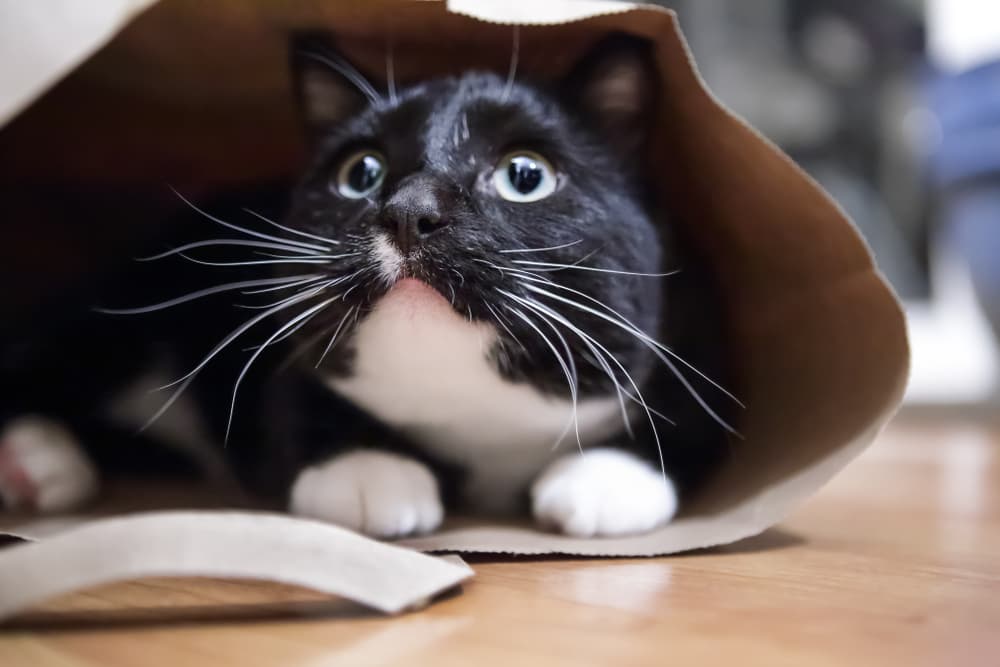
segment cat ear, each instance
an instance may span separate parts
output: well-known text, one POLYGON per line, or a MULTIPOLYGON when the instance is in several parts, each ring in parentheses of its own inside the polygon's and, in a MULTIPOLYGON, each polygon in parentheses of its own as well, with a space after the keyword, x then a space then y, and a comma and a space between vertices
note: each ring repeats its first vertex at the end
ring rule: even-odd
POLYGON ((294 91, 301 117, 310 131, 320 132, 338 124, 362 110, 366 105, 378 101, 379 94, 364 76, 334 50, 328 37, 310 32, 293 35, 290 52, 291 70, 294 91))
POLYGON ((576 108, 580 109, 592 125, 603 134, 609 144, 627 155, 640 148, 648 135, 655 114, 656 92, 656 71, 649 42, 624 35, 616 35, 601 42, 584 57, 564 81, 564 89, 576 108))

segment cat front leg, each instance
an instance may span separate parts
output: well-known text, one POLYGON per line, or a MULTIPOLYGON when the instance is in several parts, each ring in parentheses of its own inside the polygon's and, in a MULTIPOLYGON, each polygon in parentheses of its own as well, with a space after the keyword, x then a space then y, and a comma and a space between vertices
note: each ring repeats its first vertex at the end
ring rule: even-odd
POLYGON ((98 492, 98 472, 73 435, 60 422, 41 417, 28 416, 11 421, 0 434, 0 498, 7 507, 14 509, 28 509, 44 512, 56 512, 74 509, 84 504, 98 492))
POLYGON ((327 521, 378 538, 395 538, 431 532, 441 525, 444 514, 437 478, 426 465, 403 455, 377 450, 359 449, 342 454, 302 470, 294 481, 291 491, 290 506, 292 513, 327 521))
POLYGON ((678 504, 677 490, 668 476, 665 480, 660 470, 630 452, 613 448, 600 448, 564 456, 550 464, 537 479, 531 489, 532 514, 539 523, 576 537, 609 537, 644 533, 670 521, 676 512, 678 504))

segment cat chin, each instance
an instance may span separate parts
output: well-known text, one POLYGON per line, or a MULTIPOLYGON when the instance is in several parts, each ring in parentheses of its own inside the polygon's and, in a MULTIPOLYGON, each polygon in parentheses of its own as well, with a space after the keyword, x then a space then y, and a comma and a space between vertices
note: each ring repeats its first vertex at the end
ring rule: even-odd
POLYGON ((410 277, 399 279, 387 293, 402 298, 437 298, 443 300, 443 296, 429 284, 416 278, 410 277))
POLYGON ((437 316, 463 319, 453 308, 449 302, 442 294, 427 283, 418 279, 410 277, 406 277, 397 281, 376 304, 376 308, 385 311, 391 310, 397 316, 402 315, 409 318, 418 317, 437 316))

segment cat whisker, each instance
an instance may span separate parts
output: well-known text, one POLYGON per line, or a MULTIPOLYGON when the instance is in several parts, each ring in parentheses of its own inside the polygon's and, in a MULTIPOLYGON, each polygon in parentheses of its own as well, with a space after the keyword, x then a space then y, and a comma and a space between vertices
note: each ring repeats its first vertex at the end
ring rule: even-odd
POLYGON ((156 390, 161 390, 176 386, 178 387, 157 411, 143 426, 139 431, 144 431, 162 416, 176 401, 182 394, 201 370, 221 351, 251 328, 268 317, 285 309, 306 301, 320 292, 322 288, 316 288, 308 293, 292 297, 287 301, 253 317, 242 324, 229 334, 206 355, 192 370, 182 377, 156 390))
POLYGON ((522 265, 533 266, 555 271, 571 269, 609 274, 642 277, 666 277, 675 275, 681 271, 677 270, 664 273, 646 273, 607 269, 595 267, 582 266, 575 264, 564 264, 526 260, 512 260, 513 263, 522 265))
MULTIPOLYGON (((327 282, 320 287, 323 289, 328 289, 337 285, 341 285, 351 279, 357 276, 363 272, 363 269, 353 273, 327 282)), ((305 347, 310 347, 318 342, 320 338, 326 335, 333 327, 324 328, 315 339, 310 339, 310 340, 305 347)), ((295 330, 289 332, 274 342, 277 343, 291 336, 309 321, 307 320, 296 327, 295 330)), ((287 360, 285 364, 283 364, 279 370, 284 370, 290 362, 298 358, 301 353, 297 350, 292 357, 287 360)), ((332 298, 336 299, 343 299, 346 292, 343 294, 339 294, 332 298)), ((260 346, 254 346, 244 349, 244 351, 253 350, 260 346)), ((350 312, 357 309, 357 306, 352 306, 348 312, 350 312)), ((322 353, 326 357, 326 352, 322 353)), ((321 357, 320 364, 323 361, 321 357)), ((335 333, 334 338, 338 335, 335 333)), ((329 351, 329 346, 326 351, 329 351)))
POLYGON ((359 281, 349 288, 341 296, 342 299, 346 299, 349 294, 360 286, 361 286, 361 282, 359 281))
POLYGON ((489 310, 494 317, 496 321, 517 344, 521 347, 524 352, 530 359, 531 355, 524 343, 514 334, 505 320, 488 302, 484 302, 485 307, 489 310))
POLYGON ((200 214, 204 217, 222 226, 248 235, 253 237, 286 245, 295 246, 319 252, 328 252, 329 248, 266 234, 245 228, 223 220, 210 214, 197 206, 175 189, 171 188, 172 192, 183 202, 193 210, 200 214))
MULTIPOLYGON (((548 272, 554 272, 577 267, 598 253, 603 247, 596 248, 587 253, 583 256, 569 264, 563 264, 550 268, 536 268, 535 271, 548 272)), ((527 263, 529 260, 512 260, 512 262, 522 264, 527 263)))
POLYGON ((178 385, 192 378, 214 358, 222 350, 250 329, 268 317, 290 307, 307 300, 321 293, 324 288, 322 285, 311 289, 304 293, 297 293, 276 305, 244 322, 231 332, 206 355, 190 372, 169 383, 158 387, 153 391, 161 391, 178 385))
MULTIPOLYGON (((737 404, 740 408, 745 408, 744 402, 678 355, 672 350, 643 332, 626 318, 622 315, 599 300, 583 292, 560 284, 529 271, 501 267, 494 264, 489 264, 500 270, 533 283, 541 283, 551 287, 575 294, 596 304, 621 320, 613 323, 620 327, 624 327, 631 333, 640 337, 645 344, 655 346, 654 353, 663 360, 662 353, 670 355, 737 404)), ((544 294, 548 294, 542 289, 522 284, 525 288, 544 294)), ((608 319, 606 315, 598 315, 604 319, 608 319)), ((665 361, 669 367, 673 365, 665 361)), ((561 298, 550 294, 554 298, 561 298)))
POLYGON ((301 53, 304 56, 327 66, 340 74, 352 84, 374 105, 378 105, 382 99, 380 95, 371 83, 356 69, 346 61, 332 54, 324 54, 309 51, 301 53))
POLYGON ((179 256, 188 261, 199 265, 217 267, 241 267, 261 265, 294 264, 329 264, 330 260, 318 259, 312 259, 276 260, 278 259, 243 261, 220 262, 201 260, 183 253, 178 253, 179 256))
POLYGON ((330 351, 335 345, 338 340, 342 329, 347 320, 358 308, 357 306, 351 307, 340 321, 331 337, 329 342, 320 357, 315 366, 318 369, 323 362, 330 351))
POLYGON ((566 425, 554 442, 552 448, 556 450, 570 430, 576 424, 578 443, 582 452, 582 444, 579 439, 576 387, 572 382, 570 373, 567 365, 555 346, 523 311, 504 303, 504 308, 511 312, 526 323, 531 329, 535 331, 554 355, 565 376, 572 399, 572 410, 566 425))
POLYGON ((531 299, 534 308, 543 312, 554 318, 578 337, 589 350, 597 367, 604 372, 611 381, 615 389, 621 412, 623 423, 630 439, 635 439, 634 433, 625 403, 623 390, 615 374, 605 358, 604 353, 595 346, 596 340, 571 323, 554 309, 544 305, 535 300, 531 299))
POLYGON ((646 334, 619 313, 600 301, 582 292, 559 284, 530 272, 516 269, 507 269, 486 261, 486 263, 504 272, 513 274, 531 282, 540 283, 578 295, 597 304, 615 316, 614 318, 569 299, 564 298, 532 285, 521 284, 527 289, 560 301, 594 315, 615 325, 636 337, 662 361, 708 415, 728 432, 737 437, 742 437, 739 432, 713 410, 666 355, 672 356, 741 407, 745 408, 744 404, 734 395, 670 349, 646 334))
MULTIPOLYGON (((351 274, 332 279, 327 279, 324 275, 317 280, 309 281, 305 283, 305 288, 298 293, 302 293, 311 289, 310 285, 315 285, 322 283, 319 288, 325 290, 344 283, 361 274, 364 270, 360 270, 351 274)), ((236 304, 237 307, 254 310, 262 309, 276 305, 281 302, 276 302, 271 304, 261 305, 250 305, 236 304)), ((343 298, 348 292, 338 295, 334 298, 343 298)))
MULTIPOLYGON (((645 410, 653 434, 659 457, 663 478, 666 484, 667 479, 661 441, 652 416, 652 410, 643 397, 637 383, 620 362, 603 345, 571 323, 564 317, 555 311, 544 306, 536 301, 528 299, 522 299, 526 306, 533 305, 533 309, 547 309, 550 315, 577 335, 590 347, 592 345, 598 349, 617 365, 635 391, 639 399, 637 403, 645 410)), ((612 376, 612 380, 618 385, 616 378, 612 376)), ((621 408, 625 409, 622 401, 621 408)), ((592 346, 590 350, 594 351, 592 346)))
MULTIPOLYGON (((290 355, 283 361, 276 371, 278 373, 285 371, 298 359, 307 351, 330 333, 339 324, 333 324, 322 329, 308 338, 306 341, 294 349, 290 355)), ((355 322, 357 315, 357 309, 355 306, 355 322)))
POLYGON ((509 254, 530 253, 550 251, 571 247, 579 244, 583 242, 583 238, 578 240, 571 242, 558 245, 540 248, 520 248, 500 250, 499 252, 505 254, 509 254))
POLYGON ((527 270, 508 267, 504 267, 484 259, 473 258, 473 261, 485 264, 498 271, 503 278, 509 275, 537 280, 550 285, 557 285, 554 282, 536 273, 527 270))
POLYGON ((285 226, 274 221, 248 208, 244 208, 243 211, 255 217, 264 222, 277 228, 292 234, 318 241, 325 244, 340 245, 340 241, 331 239, 285 226))
POLYGON ((95 308, 95 312, 111 315, 130 315, 147 313, 165 309, 211 295, 251 287, 258 287, 264 285, 278 285, 269 289, 284 289, 292 287, 303 279, 307 280, 319 277, 320 273, 307 276, 302 275, 287 277, 242 281, 206 288, 159 303, 136 308, 124 309, 115 309, 95 308))
MULTIPOLYGON (((565 361, 559 354, 551 342, 522 311, 517 311, 516 314, 520 317, 540 335, 556 356, 565 372, 571 395, 572 403, 572 415, 578 447, 582 455, 583 449, 579 428, 578 409, 578 403, 579 385, 577 372, 571 349, 561 332, 553 324, 549 318, 535 311, 556 335, 563 347, 566 354, 565 361)), ((499 293, 523 305, 528 305, 524 300, 505 290, 497 289, 499 293)))
POLYGON ((242 295, 252 295, 292 288, 321 280, 326 277, 322 274, 312 274, 303 277, 301 281, 278 286, 252 290, 246 290, 241 292, 242 295))
POLYGON ((283 333, 298 323, 317 313, 335 301, 338 297, 332 297, 316 305, 297 315, 271 335, 251 356, 241 371, 234 384, 225 434, 223 441, 226 446, 229 440, 235 408, 238 391, 241 383, 254 362, 267 347, 273 343, 283 333))
MULTIPOLYGON (((678 424, 674 420, 653 408, 645 404, 645 408, 654 416, 666 422, 672 426, 676 426, 678 424)), ((635 396, 623 387, 622 390, 626 398, 640 406, 644 406, 644 402, 635 396)))
POLYGON ((505 103, 508 101, 514 85, 519 61, 520 51, 520 26, 514 24, 513 29, 511 59, 507 78, 501 101, 505 103))
POLYGON ((500 274, 501 278, 505 277, 505 269, 497 264, 481 258, 477 258, 473 257, 471 261, 484 264, 496 270, 500 274))
POLYGON ((625 318, 606 305, 602 306, 617 317, 612 317, 600 311, 534 286, 525 285, 526 289, 554 299, 607 321, 636 337, 662 361, 706 413, 728 432, 737 437, 742 437, 736 429, 720 416, 712 408, 696 390, 667 355, 672 356, 717 388, 742 407, 744 406, 734 396, 665 346, 656 341, 640 330, 625 318))
POLYGON ((386 63, 386 78, 390 102, 394 105, 398 104, 394 67, 394 45, 391 38, 387 40, 386 63))
POLYGON ((278 255, 276 254, 257 251, 254 254, 261 256, 269 257, 275 259, 282 259, 293 260, 304 259, 327 260, 333 260, 347 258, 357 256, 361 254, 360 252, 345 253, 328 255, 314 255, 316 254, 298 256, 278 255))
POLYGON ((548 307, 533 299, 522 299, 518 297, 513 297, 520 303, 540 314, 553 319, 564 326, 577 336, 584 343, 594 356, 600 367, 607 375, 614 385, 619 403, 624 425, 630 438, 634 439, 634 434, 625 404, 621 386, 611 368, 605 359, 604 354, 609 356, 628 377, 628 374, 624 367, 601 345, 592 337, 573 324, 566 318, 552 308, 548 307))
MULTIPOLYGON (((290 337, 307 324, 319 313, 317 312, 312 315, 301 322, 300 322, 293 328, 274 341, 273 341, 272 345, 276 344, 290 337)), ((255 350, 260 348, 263 345, 255 345, 242 348, 242 351, 246 352, 255 350)))
MULTIPOLYGON (((233 304, 236 308, 251 310, 262 310, 279 304, 288 299, 283 299, 279 301, 261 305, 233 304)), ((322 286, 324 289, 336 284, 332 281, 328 281, 324 278, 319 278, 319 279, 308 282, 305 288, 298 293, 302 293, 321 282, 327 283, 322 286)))
MULTIPOLYGON (((633 333, 638 335, 651 345, 672 357, 695 373, 704 380, 722 393, 740 407, 745 409, 745 404, 736 396, 681 357, 668 347, 643 332, 635 325, 622 315, 602 302, 587 294, 582 292, 539 277, 532 277, 524 276, 525 279, 535 282, 542 282, 548 285, 580 296, 600 306, 619 319, 615 324, 619 326, 626 326, 633 333)), ((546 294, 543 289, 530 287, 528 288, 546 294)), ((598 315, 606 320, 607 315, 598 315)), ((572 305, 572 301, 561 299, 572 305)), ((548 295, 554 298, 562 299, 554 295, 548 295)), ((587 307, 577 304, 577 307, 585 308, 587 307)))
POLYGON ((142 262, 154 261, 171 256, 180 254, 193 249, 216 246, 241 246, 257 248, 266 248, 309 255, 314 251, 306 249, 275 243, 237 239, 212 239, 185 244, 158 254, 135 258, 135 261, 142 262))
MULTIPOLYGON (((336 279, 337 280, 336 284, 340 284, 358 277, 364 274, 366 272, 379 267, 376 263, 371 263, 351 273, 336 279)), ((346 292, 342 297, 346 296, 346 292)))

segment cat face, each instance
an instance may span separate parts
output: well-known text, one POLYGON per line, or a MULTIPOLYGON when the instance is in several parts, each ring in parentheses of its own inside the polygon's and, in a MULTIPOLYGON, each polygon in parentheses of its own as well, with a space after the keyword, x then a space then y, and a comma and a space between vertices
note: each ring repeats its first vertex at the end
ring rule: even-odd
POLYGON ((630 328, 656 336, 661 308, 660 279, 649 276, 667 269, 662 239, 644 205, 643 164, 639 152, 653 103, 649 60, 642 43, 621 41, 601 45, 565 80, 542 86, 478 72, 424 82, 381 96, 347 65, 326 50, 300 50, 295 63, 301 106, 313 138, 311 167, 297 187, 285 226, 313 237, 320 246, 321 298, 333 300, 298 332, 300 337, 337 339, 322 362, 326 373, 351 373, 351 332, 390 290, 410 278, 431 287, 463 318, 495 328, 497 340, 491 355, 503 376, 563 395, 568 392, 567 371, 572 371, 581 394, 610 394, 628 371, 640 383, 650 365, 648 348, 630 328))

